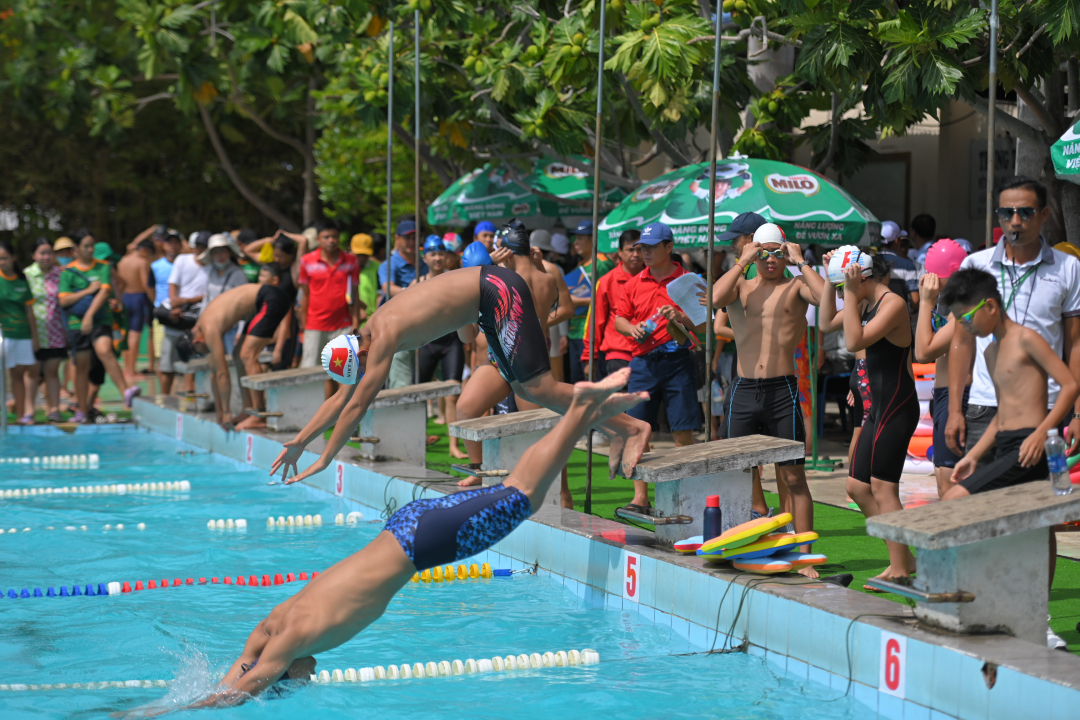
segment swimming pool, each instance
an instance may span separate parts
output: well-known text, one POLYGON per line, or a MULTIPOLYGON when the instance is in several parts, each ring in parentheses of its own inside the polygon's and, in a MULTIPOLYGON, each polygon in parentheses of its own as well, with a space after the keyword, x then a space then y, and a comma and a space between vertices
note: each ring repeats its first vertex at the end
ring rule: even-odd
MULTIPOLYGON (((381 529, 377 512, 305 487, 270 484, 265 473, 235 461, 187 446, 147 432, 52 438, 17 436, 5 438, 0 456, 25 456, 98 452, 101 468, 60 470, 6 465, 0 470, 0 488, 61 486, 189 480, 191 492, 131 492, 127 494, 56 494, 3 500, 0 526, 19 530, 0 537, 0 623, 0 683, 65 683, 143 679, 177 680, 168 690, 127 688, 6 692, 0 695, 3 717, 100 717, 163 697, 190 697, 206 689, 235 658, 254 624, 298 587, 291 585, 252 588, 209 584, 146 590, 117 596, 9 599, 6 591, 127 581, 273 575, 317 571, 360 548, 381 529), (317 514, 325 519, 322 527, 266 528, 267 516, 317 514), (207 519, 246 518, 248 530, 207 530, 207 519), (358 525, 334 526, 333 515, 360 509, 367 517, 358 525)), ((224 717, 281 717, 333 712, 398 717, 546 717, 597 712, 612 716, 807 718, 874 717, 874 713, 841 691, 789 676, 761 658, 743 654, 683 655, 707 650, 633 612, 593 606, 544 574, 438 584, 409 584, 391 604, 386 615, 365 633, 319 658, 319 669, 348 668, 587 648, 599 651, 601 664, 459 677, 309 686, 286 698, 222 711, 224 717)))

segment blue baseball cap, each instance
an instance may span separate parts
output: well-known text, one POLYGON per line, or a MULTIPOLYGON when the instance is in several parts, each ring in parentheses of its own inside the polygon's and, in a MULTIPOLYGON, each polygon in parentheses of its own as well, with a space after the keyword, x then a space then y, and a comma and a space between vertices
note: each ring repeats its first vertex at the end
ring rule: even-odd
POLYGON ((398 223, 395 232, 396 235, 402 236, 416 232, 416 225, 414 221, 405 220, 398 223))
POLYGON ((471 267, 494 264, 484 244, 478 241, 474 241, 467 246, 464 251, 462 257, 462 267, 471 267))
POLYGON ((423 249, 424 252, 446 251, 446 248, 442 238, 437 235, 432 234, 427 237, 424 244, 423 249))
POLYGON ((578 235, 593 236, 593 224, 591 220, 584 220, 578 224, 572 234, 578 235))
POLYGON ((757 229, 768 222, 765 218, 758 214, 753 212, 747 212, 739 215, 733 220, 726 231, 716 236, 716 240, 720 242, 729 242, 744 234, 753 235, 757 229))
POLYGON ((497 232, 497 228, 493 222, 484 220, 478 223, 475 228, 474 234, 482 232, 490 232, 495 233, 497 232))
POLYGON ((665 241, 673 241, 673 235, 669 226, 661 222, 655 222, 650 224, 643 230, 640 238, 636 244, 655 245, 665 241))

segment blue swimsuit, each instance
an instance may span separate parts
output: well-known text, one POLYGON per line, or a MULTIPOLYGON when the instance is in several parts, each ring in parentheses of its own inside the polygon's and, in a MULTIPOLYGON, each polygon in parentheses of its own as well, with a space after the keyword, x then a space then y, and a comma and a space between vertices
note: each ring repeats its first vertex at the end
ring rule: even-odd
POLYGON ((393 534, 418 571, 458 561, 480 553, 504 538, 532 514, 531 504, 527 496, 518 490, 499 484, 438 497, 422 499, 409 503, 388 519, 385 529, 393 534))

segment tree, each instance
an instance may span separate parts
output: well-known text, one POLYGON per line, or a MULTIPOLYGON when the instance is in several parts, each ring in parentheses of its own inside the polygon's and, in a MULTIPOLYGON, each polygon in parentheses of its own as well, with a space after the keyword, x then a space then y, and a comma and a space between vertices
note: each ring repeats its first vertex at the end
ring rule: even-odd
POLYGON ((313 221, 319 212, 314 150, 318 129, 314 93, 333 72, 341 47, 367 30, 372 17, 364 0, 337 0, 333 4, 302 0, 250 4, 233 0, 206 0, 194 5, 173 0, 109 0, 87 4, 61 0, 17 0, 0 25, 5 76, 3 90, 26 117, 50 121, 57 129, 73 131, 84 123, 90 134, 118 143, 137 122, 140 112, 151 103, 169 102, 183 117, 201 124, 223 170, 239 193, 276 224, 298 230, 298 219, 283 212, 253 186, 257 181, 235 163, 230 148, 261 132, 289 150, 280 155, 283 165, 299 165, 303 186, 302 223, 313 221))
MULTIPOLYGON (((493 160, 522 165, 545 154, 592 172, 590 167, 571 155, 597 156, 592 126, 597 97, 596 76, 600 40, 598 6, 594 1, 525 4, 511 0, 492 0, 480 8, 458 0, 435 3, 421 15, 421 158, 444 186, 482 162, 493 160)), ((630 189, 641 185, 635 166, 664 153, 677 165, 706 159, 709 149, 695 144, 693 135, 710 113, 712 52, 691 42, 714 27, 694 0, 636 3, 608 1, 604 97, 605 136, 598 150, 603 181, 630 189), (654 147, 644 158, 636 150, 643 141, 654 147)), ((359 37, 342 47, 337 74, 319 94, 318 106, 328 127, 354 122, 371 129, 386 121, 390 61, 388 32, 372 37, 359 37)), ((414 88, 413 6, 396 5, 387 18, 395 20, 393 134, 411 147, 414 88)), ((752 94, 743 62, 731 51, 723 56, 722 73, 725 121, 737 126, 738 114, 752 94)), ((745 36, 731 45, 745 45, 745 36)))
POLYGON ((1051 188, 1053 224, 1049 234, 1080 244, 1080 187, 1055 180, 1048 148, 1064 132, 1080 108, 1080 82, 1076 57, 1080 47, 1080 6, 1073 0, 1001 0, 999 7, 1001 27, 998 47, 1000 88, 988 89, 988 11, 981 3, 946 0, 781 0, 777 20, 787 31, 787 41, 802 43, 796 71, 801 80, 840 96, 839 111, 861 105, 865 130, 897 135, 926 116, 935 116, 946 103, 958 99, 986 116, 991 111, 990 94, 1014 91, 1034 113, 1030 122, 995 109, 997 123, 1036 152, 1042 160, 1043 178, 1051 188))

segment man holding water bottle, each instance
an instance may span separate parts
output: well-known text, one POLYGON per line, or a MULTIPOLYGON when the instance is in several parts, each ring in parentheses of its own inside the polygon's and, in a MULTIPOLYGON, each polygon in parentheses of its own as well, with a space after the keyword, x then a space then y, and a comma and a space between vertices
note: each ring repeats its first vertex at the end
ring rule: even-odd
MULTIPOLYGON (((662 399, 666 405, 668 422, 677 447, 694 444, 694 431, 701 427, 696 388, 696 374, 689 331, 695 329, 687 315, 674 304, 667 293, 667 285, 687 272, 679 264, 672 262, 673 234, 666 224, 657 222, 646 226, 634 247, 640 250, 646 267, 625 284, 623 294, 614 310, 615 330, 633 341, 631 371, 628 387, 630 392, 650 392, 650 400, 627 411, 632 417, 655 424, 662 399)), ((647 484, 635 480, 634 499, 626 508, 636 512, 647 512, 650 508, 647 484)))

